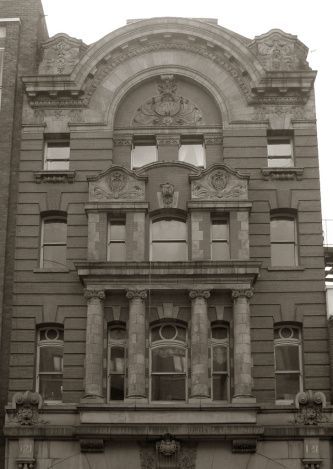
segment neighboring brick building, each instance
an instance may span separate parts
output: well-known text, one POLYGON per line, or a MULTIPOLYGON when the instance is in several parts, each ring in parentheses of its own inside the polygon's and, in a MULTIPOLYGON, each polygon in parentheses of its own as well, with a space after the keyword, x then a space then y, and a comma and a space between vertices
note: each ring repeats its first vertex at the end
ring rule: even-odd
POLYGON ((22 102, 23 98, 21 76, 37 74, 38 44, 48 39, 44 18, 41 0, 0 0, 0 145, 0 468, 4 459, 4 441, 2 431, 4 420, 4 406, 7 402, 8 382, 9 344, 11 323, 14 258, 14 253, 17 194, 17 190, 22 112, 22 102))
POLYGON ((296 37, 275 29, 251 40, 218 26, 214 20, 159 18, 132 22, 90 46, 60 33, 42 44, 38 72, 23 78, 25 93, 23 113, 17 212, 15 281, 10 359, 9 404, 6 409, 7 468, 90 468, 131 469, 176 468, 217 469, 224 465, 233 469, 276 468, 330 468, 331 444, 330 374, 313 82, 316 76, 306 63, 307 49, 296 37))

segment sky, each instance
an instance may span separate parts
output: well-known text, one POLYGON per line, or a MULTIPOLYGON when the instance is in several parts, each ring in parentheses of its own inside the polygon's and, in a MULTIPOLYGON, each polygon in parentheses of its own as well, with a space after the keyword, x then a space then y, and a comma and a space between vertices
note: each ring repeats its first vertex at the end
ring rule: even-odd
POLYGON ((332 17, 329 0, 319 0, 315 2, 308 0, 281 0, 277 1, 261 0, 206 0, 202 1, 184 0, 151 1, 147 0, 126 0, 114 2, 110 0, 42 0, 48 28, 50 36, 62 32, 82 40, 87 44, 97 41, 110 32, 125 25, 127 19, 167 16, 217 18, 219 25, 252 39, 274 28, 296 35, 309 48, 308 61, 311 68, 318 71, 315 85, 321 181, 321 190, 323 218, 332 220, 332 236, 333 234, 333 182, 332 178, 333 168, 333 155, 331 151, 331 124, 328 113, 333 109, 333 93, 330 86, 333 79, 332 38, 328 33, 331 29, 332 17))

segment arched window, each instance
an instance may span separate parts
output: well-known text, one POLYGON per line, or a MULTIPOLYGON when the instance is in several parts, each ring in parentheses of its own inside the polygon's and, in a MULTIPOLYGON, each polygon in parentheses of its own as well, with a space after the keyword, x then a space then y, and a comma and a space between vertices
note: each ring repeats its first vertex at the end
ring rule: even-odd
POLYGON ((110 325, 108 332, 108 389, 107 393, 109 401, 118 400, 123 400, 125 396, 125 385, 126 363, 126 347, 127 339, 125 325, 110 325))
POLYGON ((47 216, 42 219, 41 234, 40 268, 59 270, 66 268, 67 232, 67 220, 65 216, 47 216))
POLYGON ((41 395, 45 401, 55 401, 62 402, 63 367, 63 349, 64 345, 63 338, 63 328, 58 326, 49 326, 47 327, 43 327, 38 330, 37 355, 37 364, 36 389, 41 395))
POLYGON ((296 394, 302 390, 302 357, 301 336, 301 332, 300 328, 293 325, 283 325, 277 326, 274 331, 275 372, 276 384, 276 401, 293 401, 296 394))
POLYGON ((187 331, 185 326, 175 323, 170 322, 157 325, 152 327, 150 331, 150 397, 151 401, 185 401, 187 397, 187 331))
POLYGON ((280 215, 272 215, 270 225, 271 247, 271 266, 298 266, 297 237, 297 228, 295 216, 282 214, 280 215))
POLYGON ((151 260, 156 261, 186 261, 188 258, 187 235, 187 226, 185 222, 177 219, 164 219, 160 220, 155 220, 152 222, 151 235, 151 260))
POLYGON ((226 401, 229 400, 230 390, 230 376, 229 353, 229 330, 226 324, 213 324, 211 328, 210 349, 211 384, 211 395, 213 400, 222 400, 226 401))

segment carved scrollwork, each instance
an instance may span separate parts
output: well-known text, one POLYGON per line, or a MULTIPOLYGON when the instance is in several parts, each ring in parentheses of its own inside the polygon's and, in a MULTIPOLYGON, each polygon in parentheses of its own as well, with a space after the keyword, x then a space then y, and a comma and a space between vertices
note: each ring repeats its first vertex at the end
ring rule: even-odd
POLYGON ((189 293, 190 298, 193 299, 199 298, 208 299, 210 296, 210 291, 208 290, 191 290, 189 293))
POLYGON ((105 298, 105 292, 106 291, 102 290, 86 289, 84 293, 84 297, 85 297, 87 301, 94 299, 99 299, 97 300, 103 301, 105 298))
POLYGON ((90 200, 94 200, 98 201, 105 200, 143 200, 145 192, 144 187, 144 183, 141 181, 136 179, 125 172, 117 169, 109 172, 109 173, 102 176, 98 181, 90 183, 90 200))
POLYGON ((198 180, 192 182, 192 198, 196 199, 216 200, 247 199, 247 181, 237 178, 224 169, 217 169, 198 180))
POLYGON ((145 290, 128 290, 126 294, 127 299, 131 300, 135 299, 139 299, 144 300, 147 298, 147 291, 145 290))
POLYGON ((12 404, 13 408, 16 409, 16 418, 19 424, 23 426, 31 426, 37 424, 39 420, 39 410, 42 406, 43 402, 42 397, 36 392, 27 391, 23 393, 21 392, 16 393, 13 397, 12 404))
POLYGON ((232 298, 235 300, 242 297, 248 299, 252 298, 252 297, 254 293, 253 289, 240 289, 238 290, 233 290, 232 293, 232 298))
POLYGON ((295 405, 299 412, 295 416, 295 423, 305 425, 317 425, 325 420, 325 419, 322 413, 323 409, 326 405, 326 399, 325 395, 321 392, 315 392, 311 390, 306 391, 298 393, 295 399, 295 405))

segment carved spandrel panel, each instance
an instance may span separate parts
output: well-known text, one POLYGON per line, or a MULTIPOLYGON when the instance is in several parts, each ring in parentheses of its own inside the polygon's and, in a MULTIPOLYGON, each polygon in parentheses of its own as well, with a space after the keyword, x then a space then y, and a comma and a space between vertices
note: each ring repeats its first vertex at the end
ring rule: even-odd
POLYGON ((228 200, 248 200, 248 183, 246 179, 241 179, 231 172, 221 168, 222 169, 216 169, 209 173, 202 176, 202 177, 191 182, 191 192, 192 200, 215 200, 219 201, 228 200))
POLYGON ((112 201, 143 201, 145 198, 145 185, 144 181, 140 180, 120 169, 116 169, 105 174, 95 181, 89 181, 89 202, 112 201))

